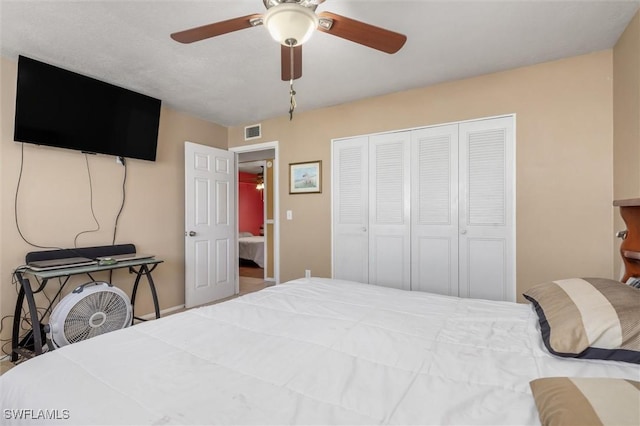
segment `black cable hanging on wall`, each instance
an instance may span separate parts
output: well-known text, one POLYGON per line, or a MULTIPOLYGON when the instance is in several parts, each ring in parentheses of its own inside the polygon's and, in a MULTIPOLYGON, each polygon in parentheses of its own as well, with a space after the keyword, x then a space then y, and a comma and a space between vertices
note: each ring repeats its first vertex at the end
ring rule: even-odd
POLYGON ((19 194, 23 172, 24 164, 24 143, 21 143, 21 153, 19 173, 15 194, 14 203, 14 211, 16 228, 20 236, 24 242, 31 246, 36 248, 47 249, 55 249, 62 250, 62 248, 53 246, 44 246, 36 244, 28 240, 23 233, 20 227, 18 217, 18 202, 19 194))

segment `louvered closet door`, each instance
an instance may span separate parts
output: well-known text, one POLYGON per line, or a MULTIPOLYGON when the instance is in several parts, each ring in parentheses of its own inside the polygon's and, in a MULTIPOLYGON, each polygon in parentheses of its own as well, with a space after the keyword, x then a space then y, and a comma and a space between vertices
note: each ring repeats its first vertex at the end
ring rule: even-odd
POLYGON ((459 275, 460 296, 498 300, 515 301, 515 277, 514 168, 515 157, 513 117, 460 123, 460 172, 459 176, 460 218, 459 261, 461 265, 459 275))
POLYGON ((410 151, 410 131, 370 136, 369 141, 369 268, 369 283, 379 285, 409 290, 411 285, 410 262, 410 151))
POLYGON ((346 139, 333 142, 333 179, 332 183, 333 205, 333 278, 369 283, 368 202, 368 137, 346 139))
POLYGON ((414 130, 411 135, 411 201, 411 289, 453 296, 458 296, 458 124, 414 130))

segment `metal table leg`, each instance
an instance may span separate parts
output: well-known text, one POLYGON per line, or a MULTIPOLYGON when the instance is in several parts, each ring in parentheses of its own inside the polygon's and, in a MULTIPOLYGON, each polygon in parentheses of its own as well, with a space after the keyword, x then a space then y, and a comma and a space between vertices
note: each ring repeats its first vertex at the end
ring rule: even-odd
MULTIPOLYGON (((34 353, 36 356, 42 354, 42 345, 41 326, 34 298, 34 294, 28 279, 24 278, 20 271, 16 271, 15 274, 21 286, 19 291, 15 310, 12 337, 12 347, 11 362, 17 361, 20 349, 19 334, 20 323, 22 318, 22 309, 24 300, 26 297, 31 323, 31 331, 34 343, 34 353)), ((44 288, 46 284, 46 280, 41 284, 40 288, 44 288)))
POLYGON ((156 265, 155 265, 150 269, 145 265, 141 265, 140 269, 136 270, 132 267, 130 267, 130 272, 137 274, 134 284, 132 292, 131 302, 132 306, 132 315, 133 319, 144 320, 135 316, 135 300, 139 283, 142 276, 145 276, 148 282, 151 292, 153 300, 156 319, 160 319, 160 312, 158 299, 157 294, 151 272, 155 269, 156 265))

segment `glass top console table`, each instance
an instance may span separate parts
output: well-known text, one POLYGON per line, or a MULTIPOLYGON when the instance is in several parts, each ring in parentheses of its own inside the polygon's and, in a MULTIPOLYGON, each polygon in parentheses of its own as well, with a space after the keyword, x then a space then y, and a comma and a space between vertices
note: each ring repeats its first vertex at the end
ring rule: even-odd
POLYGON ((151 273, 163 261, 153 257, 118 261, 108 265, 93 264, 89 265, 64 267, 55 269, 35 271, 25 266, 17 269, 13 272, 19 285, 18 296, 16 303, 12 334, 12 342, 11 361, 15 363, 20 357, 29 358, 43 353, 43 328, 34 297, 34 295, 43 291, 51 278, 63 278, 60 289, 50 302, 42 316, 44 318, 51 310, 62 289, 66 284, 71 276, 86 274, 103 271, 108 271, 126 268, 136 276, 131 296, 132 313, 132 320, 145 320, 135 316, 135 302, 138 286, 142 277, 146 278, 152 295, 155 313, 155 318, 160 318, 160 313, 158 299, 153 279, 151 273), (27 303, 27 314, 30 321, 30 328, 24 337, 20 339, 20 325, 23 316, 22 312, 25 299, 27 303), (30 278, 38 282, 37 288, 32 288, 30 278))

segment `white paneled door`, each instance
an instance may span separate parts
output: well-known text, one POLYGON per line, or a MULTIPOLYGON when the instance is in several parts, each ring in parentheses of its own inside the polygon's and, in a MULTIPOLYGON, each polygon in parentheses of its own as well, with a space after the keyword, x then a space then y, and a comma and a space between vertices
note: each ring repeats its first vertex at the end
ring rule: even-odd
POLYGON ((334 242, 333 263, 334 277, 361 282, 410 290, 410 238, 409 143, 408 132, 387 134, 336 141, 333 146, 333 234, 334 242))
POLYGON ((410 219, 410 203, 409 146, 410 140, 408 132, 398 132, 370 136, 369 141, 369 198, 369 283, 407 290, 411 290, 410 253, 411 246, 410 219))
POLYGON ((459 295, 464 297, 516 301, 515 286, 515 166, 514 128, 512 116, 494 119, 460 123, 460 153, 459 194, 460 216, 459 261, 461 265, 459 280, 459 295))
POLYGON ((508 116, 339 140, 333 142, 333 277, 379 285, 456 296, 515 301, 515 168, 514 117, 508 116))
POLYGON ((187 308, 207 303, 233 295, 236 291, 236 273, 235 266, 237 261, 235 231, 236 182, 235 153, 206 146, 185 142, 185 304, 187 308))
POLYGON ((458 295, 458 223, 458 124, 419 129, 411 132, 411 147, 412 195, 411 218, 412 252, 411 250, 412 289, 448 295, 458 295))
POLYGON ((333 237, 334 241, 333 260, 334 277, 365 283, 369 283, 369 224, 368 211, 369 207, 368 160, 368 137, 360 137, 334 143, 333 148, 333 237))

